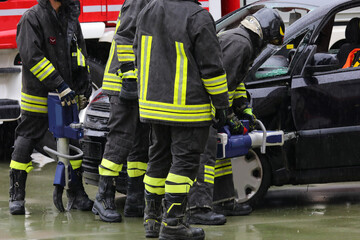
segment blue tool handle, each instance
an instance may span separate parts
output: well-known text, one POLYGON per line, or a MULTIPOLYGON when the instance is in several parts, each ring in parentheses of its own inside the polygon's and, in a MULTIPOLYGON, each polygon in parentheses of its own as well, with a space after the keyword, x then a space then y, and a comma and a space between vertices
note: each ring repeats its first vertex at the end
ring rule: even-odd
MULTIPOLYGON (((65 187, 66 183, 65 178, 65 166, 63 162, 58 162, 55 173, 54 180, 53 184, 56 185, 61 185, 59 186, 65 187)), ((71 165, 68 166, 69 176, 69 181, 67 182, 74 182, 78 181, 77 176, 71 166, 71 165)))

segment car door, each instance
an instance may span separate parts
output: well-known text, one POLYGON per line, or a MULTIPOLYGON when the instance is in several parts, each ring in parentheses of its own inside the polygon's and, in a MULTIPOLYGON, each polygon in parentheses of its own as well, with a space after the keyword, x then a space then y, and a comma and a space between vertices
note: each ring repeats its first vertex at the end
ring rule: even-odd
POLYGON ((306 46, 303 55, 303 59, 307 59, 302 63, 302 71, 297 75, 293 77, 291 85, 291 108, 295 126, 299 136, 296 151, 296 169, 303 169, 330 168, 355 166, 360 164, 360 148, 357 146, 360 140, 360 68, 348 68, 344 69, 340 68, 334 69, 334 65, 330 64, 319 66, 314 64, 319 56, 323 58, 322 61, 327 58, 332 59, 332 52, 322 53, 317 52, 319 47, 325 47, 318 41, 320 34, 315 31, 312 37, 315 43, 306 46))

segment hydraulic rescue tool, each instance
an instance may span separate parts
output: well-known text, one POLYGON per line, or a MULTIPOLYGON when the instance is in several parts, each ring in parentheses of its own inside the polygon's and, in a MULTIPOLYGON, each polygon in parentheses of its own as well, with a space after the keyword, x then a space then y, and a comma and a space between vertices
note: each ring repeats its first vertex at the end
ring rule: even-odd
POLYGON ((74 172, 70 163, 70 160, 80 160, 83 156, 83 152, 78 148, 70 144, 69 143, 69 139, 73 139, 77 140, 83 138, 83 130, 82 125, 79 121, 77 104, 74 104, 62 106, 60 98, 57 93, 49 93, 48 98, 48 107, 49 129, 57 140, 57 151, 56 151, 45 146, 44 149, 48 154, 58 162, 53 183, 55 187, 53 194, 53 201, 57 209, 61 212, 65 211, 62 200, 63 191, 64 189, 69 189, 69 184, 79 181, 82 181, 74 172), (77 153, 75 155, 69 155, 71 150, 77 153))
MULTIPOLYGON (((266 147, 275 146, 282 146, 286 138, 283 131, 280 130, 276 131, 267 131, 261 121, 256 120, 256 125, 262 129, 249 132, 247 132, 249 124, 249 120, 241 120, 245 130, 243 134, 235 135, 231 135, 229 126, 224 127, 218 131, 218 136, 217 159, 224 159, 228 158, 231 159, 234 187, 236 191, 238 200, 245 200, 252 197, 248 195, 247 188, 251 187, 247 181, 251 181, 255 179, 248 180, 246 176, 253 174, 245 171, 252 171, 243 167, 248 164, 243 161, 248 161, 242 156, 246 156, 250 151, 252 156, 257 154, 251 150, 260 147, 261 154, 266 154, 266 147)), ((252 163, 252 168, 262 168, 262 165, 256 166, 252 163)), ((262 173, 262 169, 255 170, 261 175, 262 173)), ((251 184, 261 184, 261 182, 251 182, 251 184)))

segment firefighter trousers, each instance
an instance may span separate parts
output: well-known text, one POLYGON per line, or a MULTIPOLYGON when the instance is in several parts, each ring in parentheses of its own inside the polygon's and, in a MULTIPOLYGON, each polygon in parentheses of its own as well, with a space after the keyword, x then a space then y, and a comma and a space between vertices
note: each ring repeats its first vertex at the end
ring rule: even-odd
POLYGON ((145 189, 152 194, 163 195, 166 193, 175 194, 186 195, 189 191, 197 174, 200 159, 200 155, 204 150, 209 132, 209 127, 189 127, 171 126, 159 124, 151 124, 151 142, 149 152, 149 161, 147 170, 144 179, 145 189))
POLYGON ((127 160, 127 170, 129 177, 139 177, 144 175, 147 167, 149 143, 149 125, 139 121, 139 109, 137 101, 132 101, 124 100, 116 96, 110 96, 110 115, 108 125, 109 130, 103 156, 99 170, 100 175, 107 176, 118 176, 120 171, 122 170, 123 165, 127 160))
MULTIPOLYGON (((47 115, 45 116, 36 116, 24 114, 21 116, 21 120, 15 131, 16 135, 16 139, 14 145, 14 150, 12 154, 12 159, 10 164, 10 168, 18 170, 24 170, 29 172, 33 169, 31 160, 31 155, 34 149, 43 154, 47 156, 49 155, 43 150, 44 145, 54 150, 58 149, 57 148, 56 141, 52 134, 48 129, 49 128, 47 115)), ((81 167, 82 159, 75 159, 69 161, 74 170, 81 167)), ((74 145, 79 147, 79 142, 76 140, 70 140, 70 144, 74 145)))
POLYGON ((203 208, 212 208, 213 203, 218 203, 234 199, 235 195, 233 180, 232 176, 231 159, 216 159, 217 147, 217 130, 210 126, 208 142, 206 144, 205 151, 201 154, 200 161, 199 171, 198 171, 196 180, 193 186, 190 190, 189 194, 188 209, 203 208))

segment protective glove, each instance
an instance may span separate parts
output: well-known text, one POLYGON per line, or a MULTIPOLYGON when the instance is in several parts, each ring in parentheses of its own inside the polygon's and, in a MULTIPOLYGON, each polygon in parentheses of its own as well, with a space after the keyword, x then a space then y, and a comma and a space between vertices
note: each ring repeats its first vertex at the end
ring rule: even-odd
POLYGON ((245 109, 243 111, 239 117, 244 120, 249 120, 249 130, 251 131, 255 129, 256 123, 256 116, 253 114, 252 109, 248 104, 245 109))
POLYGON ((137 71, 134 67, 133 63, 130 63, 123 65, 120 67, 120 71, 118 73, 122 80, 122 86, 119 97, 126 100, 136 100, 138 99, 137 86, 137 71))
POLYGON ((219 129, 225 125, 227 121, 228 110, 227 108, 225 109, 216 109, 215 112, 215 118, 213 120, 213 126, 215 129, 219 129))
POLYGON ((81 110, 85 109, 88 104, 89 103, 88 98, 83 95, 78 95, 78 99, 77 103, 78 101, 79 110, 81 110))
POLYGON ((227 119, 227 123, 226 123, 229 127, 230 133, 233 135, 238 135, 246 133, 248 131, 243 125, 241 122, 234 113, 233 113, 229 115, 227 119))
POLYGON ((59 96, 61 100, 61 105, 64 106, 65 106, 65 103, 69 106, 76 103, 75 98, 75 92, 63 81, 56 89, 56 90, 59 94, 59 96))

